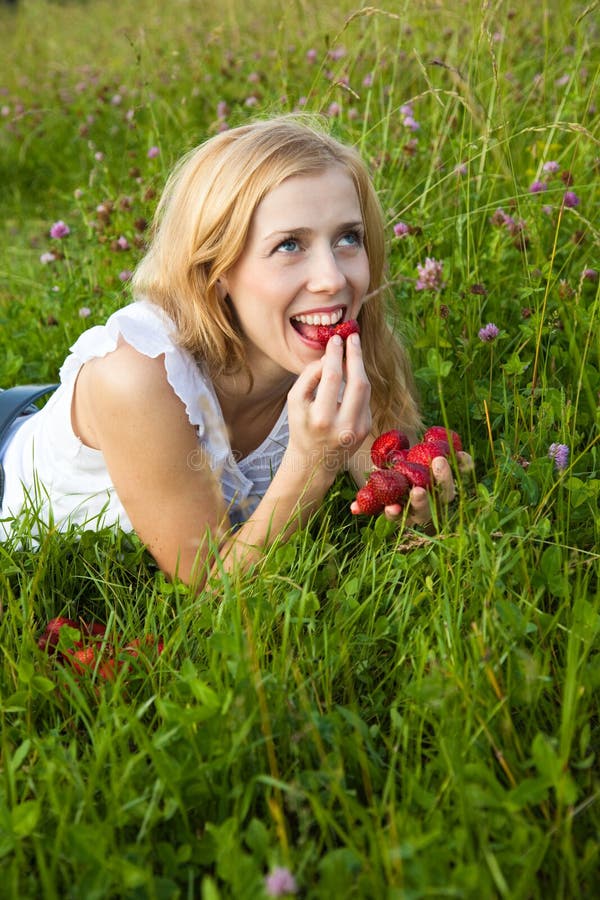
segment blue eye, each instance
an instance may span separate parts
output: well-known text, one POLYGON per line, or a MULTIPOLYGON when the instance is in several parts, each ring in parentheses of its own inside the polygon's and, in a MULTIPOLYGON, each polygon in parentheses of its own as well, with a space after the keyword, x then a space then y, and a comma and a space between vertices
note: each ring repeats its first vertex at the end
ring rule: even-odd
POLYGON ((357 231, 351 231, 342 235, 339 241, 340 244, 344 246, 362 246, 362 234, 357 231))
POLYGON ((286 253, 291 252, 296 252, 299 248, 299 244, 298 240, 292 237, 289 237, 284 240, 276 247, 276 251, 281 251, 286 253))

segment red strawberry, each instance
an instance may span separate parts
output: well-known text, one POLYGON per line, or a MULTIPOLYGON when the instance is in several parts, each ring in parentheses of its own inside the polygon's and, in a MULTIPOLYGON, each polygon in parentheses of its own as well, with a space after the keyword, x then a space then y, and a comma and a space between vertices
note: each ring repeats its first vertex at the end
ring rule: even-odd
POLYGON ((402 432, 397 429, 393 429, 384 433, 375 439, 371 448, 371 458, 374 465, 380 468, 384 468, 391 461, 392 455, 409 447, 409 440, 402 432))
POLYGON ((423 437, 424 442, 436 441, 441 440, 452 444, 456 452, 463 450, 461 438, 457 433, 442 426, 431 426, 425 433, 423 437))
POLYGON ((410 485, 406 477, 400 472, 393 469, 379 469, 372 472, 368 480, 367 485, 371 490, 376 500, 386 506, 402 502, 408 494, 410 490, 410 485))
POLYGON ((409 481, 412 485, 425 488, 429 488, 431 481, 429 467, 415 462, 411 462, 405 459, 398 458, 394 463, 394 469, 402 473, 409 481))
POLYGON ((47 625, 43 635, 38 639, 38 646, 44 651, 48 646, 53 648, 58 645, 60 630, 66 626, 76 629, 78 628, 78 623, 71 619, 64 617, 57 617, 50 620, 47 625))
POLYGON ((317 329, 316 339, 325 347, 330 338, 337 333, 345 341, 351 333, 360 333, 360 329, 357 321, 353 319, 338 323, 336 326, 328 325, 320 325, 317 329))
POLYGON ((428 466, 434 458, 440 456, 447 457, 450 451, 449 444, 445 441, 432 441, 414 445, 408 452, 406 459, 410 462, 414 462, 428 466))
POLYGON ((355 498, 358 509, 357 511, 362 514, 373 515, 380 513, 383 509, 383 505, 380 501, 376 499, 372 490, 367 484, 358 490, 355 498))

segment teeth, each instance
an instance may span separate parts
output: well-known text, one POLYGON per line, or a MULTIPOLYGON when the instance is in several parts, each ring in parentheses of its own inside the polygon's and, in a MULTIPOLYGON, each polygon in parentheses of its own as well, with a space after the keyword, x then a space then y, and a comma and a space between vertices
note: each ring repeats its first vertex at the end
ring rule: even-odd
POLYGON ((343 310, 339 309, 331 313, 300 315, 292 317, 294 320, 304 324, 315 325, 336 325, 341 319, 343 314, 343 310))

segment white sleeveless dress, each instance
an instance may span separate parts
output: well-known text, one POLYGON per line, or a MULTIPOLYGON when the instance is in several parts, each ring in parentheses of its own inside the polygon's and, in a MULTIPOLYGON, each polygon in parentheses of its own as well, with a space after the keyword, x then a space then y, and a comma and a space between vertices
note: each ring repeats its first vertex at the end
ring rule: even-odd
POLYGON ((82 334, 73 346, 60 371, 60 386, 40 412, 25 418, 12 435, 2 455, 6 482, 0 518, 0 538, 10 535, 12 518, 18 516, 25 506, 31 506, 45 523, 51 522, 62 531, 75 524, 94 529, 117 524, 126 531, 134 530, 110 479, 102 452, 85 446, 72 431, 71 408, 74 385, 81 366, 90 359, 103 356, 115 349, 120 336, 139 352, 152 358, 164 354, 168 381, 185 406, 188 417, 198 434, 198 451, 219 478, 232 525, 238 525, 250 515, 266 491, 279 465, 288 442, 287 404, 266 440, 249 455, 238 461, 234 459, 221 409, 211 381, 200 369, 191 354, 176 344, 174 324, 162 310, 147 300, 140 299, 114 313, 104 325, 93 327, 82 334))

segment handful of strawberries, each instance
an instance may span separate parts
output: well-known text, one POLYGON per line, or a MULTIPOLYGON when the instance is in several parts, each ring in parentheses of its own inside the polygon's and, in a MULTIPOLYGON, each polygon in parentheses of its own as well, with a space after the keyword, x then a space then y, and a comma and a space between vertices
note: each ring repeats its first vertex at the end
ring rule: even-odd
MULTIPOLYGON (((39 648, 49 653, 57 655, 60 662, 70 665, 77 675, 91 674, 95 671, 102 680, 113 681, 117 672, 126 662, 127 656, 137 658, 155 647, 154 636, 148 635, 143 639, 137 638, 123 647, 124 657, 117 656, 114 647, 106 641, 106 626, 97 622, 88 623, 82 620, 78 622, 65 617, 57 617, 50 620, 38 642, 39 648), (75 641, 72 646, 60 647, 60 632, 65 627, 79 631, 80 639, 75 641)), ((156 652, 160 655, 164 648, 164 642, 160 637, 156 643, 156 652)))
POLYGON ((393 429, 380 435, 374 442, 371 449, 371 458, 375 468, 371 473, 366 484, 358 490, 353 507, 354 514, 377 515, 387 506, 397 504, 403 506, 413 486, 430 489, 432 482, 430 466, 433 459, 439 457, 449 458, 454 453, 462 450, 462 443, 458 434, 441 426, 432 426, 425 432, 422 442, 410 447, 408 438, 399 430, 393 429))

